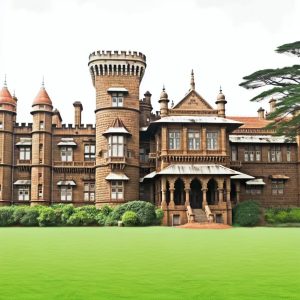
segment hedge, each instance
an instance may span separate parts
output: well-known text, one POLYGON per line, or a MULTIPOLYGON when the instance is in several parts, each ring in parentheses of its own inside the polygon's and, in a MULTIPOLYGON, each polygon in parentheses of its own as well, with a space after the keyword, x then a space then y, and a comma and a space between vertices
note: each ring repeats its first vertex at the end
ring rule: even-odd
POLYGON ((233 223, 237 225, 242 226, 248 227, 255 226, 259 223, 261 215, 261 211, 260 206, 258 202, 251 200, 247 200, 249 201, 244 201, 235 206, 233 210, 233 223))
MULTIPOLYGON (((124 224, 128 226, 139 226, 158 225, 160 224, 164 213, 160 210, 155 210, 155 206, 149 202, 139 201, 132 201, 113 208, 107 205, 104 206, 100 209, 91 205, 89 206, 75 207, 71 204, 58 204, 50 206, 36 206, 32 207, 28 206, 14 206, 0 207, 0 226, 39 226, 43 227, 48 226, 117 226, 119 220, 120 222, 124 214, 129 211, 133 212, 136 216, 136 221, 125 221, 124 224)), ((129 216, 133 214, 126 214, 129 216)))
POLYGON ((300 223, 300 208, 270 208, 265 210, 265 221, 270 224, 294 223, 300 223))

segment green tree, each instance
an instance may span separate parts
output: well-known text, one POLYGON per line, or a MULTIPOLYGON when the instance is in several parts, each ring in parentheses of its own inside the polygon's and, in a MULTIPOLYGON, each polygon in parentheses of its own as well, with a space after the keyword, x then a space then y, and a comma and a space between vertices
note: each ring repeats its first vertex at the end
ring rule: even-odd
MULTIPOLYGON (((294 137, 300 128, 300 65, 294 65, 286 67, 273 69, 265 69, 257 71, 247 76, 243 77, 243 82, 239 85, 247 89, 254 89, 258 88, 269 87, 269 89, 265 90, 250 100, 251 101, 261 101, 273 98, 276 99, 276 108, 274 112, 268 114, 267 118, 273 121, 271 123, 268 127, 276 130, 277 134, 281 135, 283 134, 289 137, 294 137)), ((300 57, 300 41, 282 45, 275 50, 278 53, 290 54, 297 57, 300 57)))

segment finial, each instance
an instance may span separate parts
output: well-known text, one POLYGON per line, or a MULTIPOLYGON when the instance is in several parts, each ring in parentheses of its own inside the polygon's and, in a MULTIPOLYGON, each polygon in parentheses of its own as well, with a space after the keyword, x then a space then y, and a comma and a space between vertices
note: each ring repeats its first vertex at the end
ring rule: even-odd
POLYGON ((220 84, 220 88, 219 92, 222 93, 222 88, 220 84))
POLYGON ((4 87, 7 87, 7 75, 5 73, 4 78, 4 87))
POLYGON ((172 99, 171 104, 171 108, 175 107, 174 106, 174 101, 172 99))
POLYGON ((13 98, 17 97, 15 95, 15 90, 13 90, 13 98))
POLYGON ((165 85, 163 83, 163 87, 162 91, 165 92, 165 85))
POLYGON ((195 85, 194 76, 194 72, 192 68, 191 75, 190 90, 195 90, 195 85))
POLYGON ((41 87, 44 88, 45 86, 44 79, 44 75, 42 76, 42 80, 41 87))

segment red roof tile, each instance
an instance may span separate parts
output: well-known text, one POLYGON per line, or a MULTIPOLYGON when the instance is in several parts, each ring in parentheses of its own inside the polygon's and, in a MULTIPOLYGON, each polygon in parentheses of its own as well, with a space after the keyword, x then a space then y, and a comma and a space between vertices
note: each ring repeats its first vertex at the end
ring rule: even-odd
POLYGON ((40 91, 39 92, 33 102, 32 106, 42 104, 44 104, 52 106, 52 102, 47 92, 44 87, 41 87, 40 91))
POLYGON ((239 128, 263 128, 270 124, 272 121, 264 119, 262 119, 258 117, 252 117, 234 116, 227 116, 226 118, 237 121, 241 122, 244 124, 239 128))
POLYGON ((14 106, 16 106, 16 101, 14 100, 6 86, 4 86, 0 91, 0 103, 3 104, 10 104, 14 106))

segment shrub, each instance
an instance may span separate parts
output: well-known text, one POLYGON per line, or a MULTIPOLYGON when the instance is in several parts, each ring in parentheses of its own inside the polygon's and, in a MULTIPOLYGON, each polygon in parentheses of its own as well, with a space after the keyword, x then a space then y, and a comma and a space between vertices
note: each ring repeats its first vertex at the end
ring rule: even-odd
POLYGON ((138 224, 144 226, 152 225, 155 224, 156 218, 155 210, 155 206, 152 204, 148 202, 142 201, 132 201, 126 203, 119 206, 112 212, 111 216, 113 220, 117 221, 121 220, 121 219, 123 215, 126 211, 132 211, 136 213, 138 218, 138 224))
POLYGON ((138 218, 136 213, 132 211, 126 211, 123 215, 122 217, 122 221, 125 226, 137 226, 139 222, 138 218))
POLYGON ((114 219, 113 218, 111 215, 107 217, 105 221, 105 226, 116 226, 118 225, 118 221, 114 219))
POLYGON ((86 225, 94 225, 98 224, 97 220, 97 216, 101 211, 94 206, 90 205, 86 206, 83 206, 75 209, 76 213, 78 211, 82 211, 86 213, 87 215, 86 221, 89 223, 86 225))
POLYGON ((97 218, 95 218, 98 225, 101 226, 105 226, 105 221, 106 223, 107 216, 105 215, 101 212, 95 217, 97 218))
POLYGON ((22 217, 26 214, 26 209, 28 209, 28 206, 16 206, 11 208, 13 208, 13 215, 14 223, 18 225, 21 225, 21 221, 22 217))
POLYGON ((12 207, 0 207, 0 226, 9 226, 14 224, 14 220, 13 216, 14 208, 12 207))
POLYGON ((73 226, 85 226, 92 225, 94 222, 95 224, 95 218, 88 214, 86 211, 82 210, 77 210, 76 212, 71 215, 67 221, 67 224, 73 226))
POLYGON ((39 217, 37 218, 39 226, 55 226, 57 223, 57 216, 54 209, 50 207, 44 207, 39 209, 39 217))
POLYGON ((71 204, 55 204, 57 205, 53 205, 52 207, 55 211, 56 216, 58 225, 67 225, 67 222, 70 217, 75 211, 75 209, 73 205, 71 204))
POLYGON ((257 225, 260 219, 260 208, 259 203, 255 201, 249 200, 250 201, 245 201, 240 203, 234 207, 233 212, 233 222, 241 226, 253 226, 257 225))
POLYGON ((38 224, 39 210, 33 207, 27 207, 25 210, 25 211, 24 215, 20 218, 19 223, 20 225, 27 226, 38 226, 38 224))
POLYGON ((161 225, 162 220, 164 216, 164 211, 160 208, 159 208, 155 210, 156 218, 155 224, 157 225, 161 225))
POLYGON ((113 208, 112 207, 108 205, 104 205, 101 209, 101 213, 102 212, 104 216, 108 216, 113 212, 113 208))
POLYGON ((270 208, 265 211, 265 219, 267 223, 272 224, 279 223, 277 224, 284 223, 300 223, 300 209, 298 208, 270 208))

